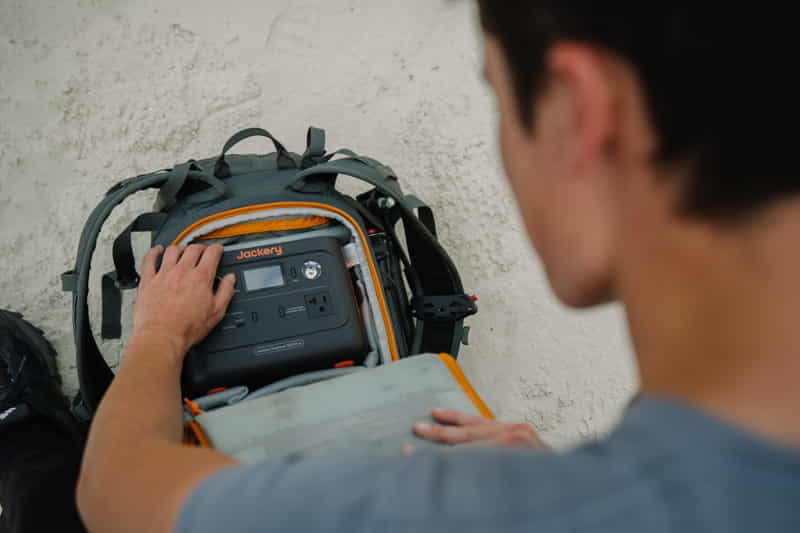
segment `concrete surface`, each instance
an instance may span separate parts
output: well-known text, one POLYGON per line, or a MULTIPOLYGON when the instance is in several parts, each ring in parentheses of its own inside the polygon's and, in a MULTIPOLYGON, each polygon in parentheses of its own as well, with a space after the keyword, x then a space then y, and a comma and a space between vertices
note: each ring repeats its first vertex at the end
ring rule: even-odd
MULTIPOLYGON (((619 310, 613 307, 586 313, 569 312, 555 303, 524 235, 497 159, 491 94, 479 79, 481 59, 471 2, 436 0, 248 0, 244 1, 0 0, 0 306, 19 310, 44 329, 61 354, 61 367, 69 391, 76 390, 69 297, 60 291, 58 275, 70 267, 84 218, 112 183, 129 176, 216 153, 228 136, 242 127, 265 126, 296 152, 303 149, 305 129, 310 123, 328 129, 330 147, 348 147, 383 160, 398 170, 406 190, 430 202, 439 216, 442 241, 460 267, 467 289, 480 295, 480 315, 470 320, 472 339, 460 361, 479 392, 502 419, 530 421, 560 447, 607 429, 635 387, 635 376, 619 310)), ((145 194, 117 211, 109 224, 94 272, 110 271, 110 241, 133 217, 152 203, 145 194)), ((241 151, 265 151, 264 141, 247 142, 241 151)), ((118 357, 119 343, 105 343, 112 362, 118 357)))

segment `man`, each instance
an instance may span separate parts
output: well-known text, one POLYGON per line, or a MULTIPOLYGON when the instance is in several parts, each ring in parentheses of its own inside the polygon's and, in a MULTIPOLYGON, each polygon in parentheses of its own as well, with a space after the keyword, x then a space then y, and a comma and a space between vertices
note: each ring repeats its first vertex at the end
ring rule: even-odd
MULTIPOLYGON (((443 453, 421 452, 377 463, 357 457, 323 461, 276 461, 246 468, 213 451, 181 448, 179 442, 178 377, 182 355, 218 321, 233 289, 231 280, 212 295, 213 272, 222 251, 217 247, 155 250, 145 259, 133 334, 125 363, 102 404, 90 434, 78 491, 79 508, 90 529, 97 531, 445 531, 800 531, 800 343, 795 302, 800 298, 800 249, 794 244, 800 229, 800 189, 796 126, 800 120, 797 80, 787 70, 797 57, 788 9, 700 8, 636 3, 625 7, 587 2, 479 1, 485 34, 486 75, 497 96, 503 159, 527 228, 558 297, 569 305, 582 308, 618 299, 624 304, 640 370, 641 394, 611 436, 561 455, 518 447, 461 447, 443 453), (156 258, 163 252, 162 267, 156 272, 156 258)), ((530 443, 535 436, 518 428, 438 413, 456 426, 416 427, 419 435, 448 442, 481 441, 530 443)))

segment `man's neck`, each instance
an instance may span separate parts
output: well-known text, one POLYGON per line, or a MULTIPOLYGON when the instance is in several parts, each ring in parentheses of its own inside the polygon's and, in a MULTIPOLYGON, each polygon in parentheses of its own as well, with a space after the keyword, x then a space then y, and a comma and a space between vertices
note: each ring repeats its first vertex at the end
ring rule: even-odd
POLYGON ((800 389, 797 385, 800 372, 800 209, 796 205, 774 208, 761 219, 735 227, 722 228, 708 223, 672 220, 651 211, 649 225, 640 227, 623 254, 618 282, 619 294, 625 305, 640 368, 643 394, 659 394, 677 398, 772 441, 800 449, 800 389))

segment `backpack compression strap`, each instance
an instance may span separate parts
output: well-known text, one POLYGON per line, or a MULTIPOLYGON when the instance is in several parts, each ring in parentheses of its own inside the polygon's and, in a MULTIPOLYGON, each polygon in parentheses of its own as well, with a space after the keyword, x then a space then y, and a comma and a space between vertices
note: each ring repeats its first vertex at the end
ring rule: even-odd
POLYGON ((403 196, 395 174, 391 168, 372 159, 358 155, 348 150, 341 150, 326 157, 342 154, 349 157, 326 162, 307 169, 300 173, 290 187, 297 192, 326 192, 333 189, 337 174, 346 175, 363 180, 394 201, 394 205, 387 205, 387 209, 397 209, 404 223, 411 261, 422 285, 423 295, 417 296, 411 301, 415 316, 423 323, 420 351, 437 353, 442 352, 457 355, 461 342, 466 340, 463 319, 477 312, 477 307, 471 298, 465 294, 458 271, 447 253, 435 237, 435 226, 432 211, 415 198, 403 196), (419 216, 414 213, 414 208, 418 208, 419 216))
POLYGON ((132 289, 138 286, 139 276, 135 268, 135 262, 131 242, 131 236, 132 232, 157 231, 167 219, 167 213, 152 212, 139 215, 115 240, 113 246, 113 257, 116 269, 104 275, 102 279, 102 319, 101 336, 105 339, 117 339, 121 337, 121 306, 122 302, 121 289, 132 289))

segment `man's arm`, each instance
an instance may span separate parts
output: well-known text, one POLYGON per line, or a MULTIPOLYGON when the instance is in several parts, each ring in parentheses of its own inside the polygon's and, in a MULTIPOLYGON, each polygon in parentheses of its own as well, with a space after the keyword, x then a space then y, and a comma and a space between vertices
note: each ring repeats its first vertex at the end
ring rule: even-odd
POLYGON ((203 339, 222 317, 233 295, 234 278, 225 277, 215 294, 212 288, 217 266, 222 254, 222 246, 216 244, 210 247, 192 245, 187 248, 169 247, 164 254, 161 266, 156 272, 156 262, 163 249, 152 249, 144 260, 134 316, 134 330, 121 368, 100 405, 93 422, 83 461, 77 492, 79 510, 89 529, 94 532, 111 531, 173 531, 182 504, 194 486, 213 472, 236 463, 233 459, 212 450, 182 446, 182 415, 180 389, 180 377, 183 359, 188 348, 203 339))

